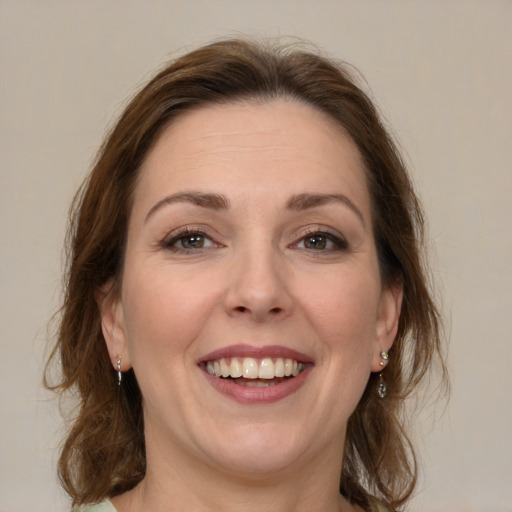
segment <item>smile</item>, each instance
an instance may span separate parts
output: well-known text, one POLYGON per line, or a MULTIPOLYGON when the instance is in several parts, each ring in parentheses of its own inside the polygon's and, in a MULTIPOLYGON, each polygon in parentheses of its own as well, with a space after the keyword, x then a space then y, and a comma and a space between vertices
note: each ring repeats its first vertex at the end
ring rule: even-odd
POLYGON ((242 404, 266 404, 279 401, 293 394, 304 384, 305 380, 312 370, 314 363, 311 357, 288 348, 277 346, 253 347, 246 345, 236 345, 215 351, 204 357, 199 363, 210 384, 222 394, 242 404))
POLYGON ((292 378, 297 376, 305 369, 305 364, 295 359, 278 357, 274 358, 267 357, 260 359, 249 357, 235 357, 227 358, 223 357, 221 358, 207 361, 205 365, 206 371, 213 376, 228 379, 234 379, 236 384, 245 385, 251 387, 263 387, 277 384, 288 378, 292 378))

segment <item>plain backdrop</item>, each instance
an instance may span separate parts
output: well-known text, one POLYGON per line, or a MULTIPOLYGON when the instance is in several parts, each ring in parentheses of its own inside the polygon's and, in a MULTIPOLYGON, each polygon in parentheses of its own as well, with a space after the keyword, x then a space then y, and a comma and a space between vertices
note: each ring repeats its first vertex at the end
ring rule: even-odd
POLYGON ((423 461, 418 492, 409 509, 413 512, 512 512, 512 207, 512 139, 512 2, 503 0, 460 1, 452 0, 253 0, 138 0, 0 0, 0 343, 0 512, 56 512, 68 510, 69 504, 57 484, 55 473, 56 449, 62 424, 56 405, 41 385, 48 321, 59 304, 63 241, 68 206, 107 129, 131 94, 166 60, 215 38, 228 35, 297 36, 310 40, 332 55, 355 64, 368 80, 370 93, 401 142, 430 219, 430 239, 437 252, 434 267, 442 294, 450 339, 449 360, 453 389, 445 414, 430 407, 417 417, 416 430, 423 461))

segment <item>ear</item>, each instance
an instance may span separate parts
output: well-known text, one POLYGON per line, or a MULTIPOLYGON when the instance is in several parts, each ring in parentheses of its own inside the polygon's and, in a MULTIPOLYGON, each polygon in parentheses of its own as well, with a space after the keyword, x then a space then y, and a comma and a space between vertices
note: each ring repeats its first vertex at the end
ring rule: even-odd
POLYGON ((382 371, 387 363, 381 356, 382 351, 388 352, 391 348, 395 339, 398 330, 401 308, 403 297, 403 283, 399 282, 383 289, 381 295, 376 325, 376 333, 374 345, 374 354, 371 367, 373 373, 382 371))
POLYGON ((127 348, 123 310, 121 300, 117 292, 114 279, 110 279, 97 291, 96 298, 100 312, 102 331, 113 368, 117 371, 117 361, 120 356, 121 359, 121 371, 128 371, 131 367, 129 353, 127 348))

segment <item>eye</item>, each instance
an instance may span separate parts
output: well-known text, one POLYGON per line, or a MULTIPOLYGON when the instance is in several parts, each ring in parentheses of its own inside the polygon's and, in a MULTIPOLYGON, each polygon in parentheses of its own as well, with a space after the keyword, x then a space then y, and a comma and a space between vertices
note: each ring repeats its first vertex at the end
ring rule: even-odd
POLYGON ((174 234, 170 237, 165 239, 161 244, 162 248, 176 252, 190 252, 217 246, 212 239, 208 237, 205 233, 197 230, 191 230, 187 229, 187 230, 174 234))
POLYGON ((316 231, 315 232, 309 233, 296 243, 294 246, 296 248, 315 251, 329 251, 344 250, 348 249, 348 245, 345 239, 330 232, 316 231))

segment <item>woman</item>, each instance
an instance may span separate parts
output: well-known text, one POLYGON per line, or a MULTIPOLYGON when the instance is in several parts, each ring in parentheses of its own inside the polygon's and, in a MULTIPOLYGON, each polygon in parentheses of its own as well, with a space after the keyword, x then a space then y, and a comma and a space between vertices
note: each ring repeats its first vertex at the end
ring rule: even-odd
POLYGON ((69 271, 56 351, 62 363, 62 380, 56 389, 78 391, 79 406, 60 458, 59 474, 75 505, 104 502, 83 510, 128 512, 176 510, 379 511, 401 508, 410 496, 416 480, 415 455, 401 425, 404 399, 414 390, 440 352, 439 317, 422 268, 422 213, 403 164, 373 105, 343 67, 317 55, 232 39, 206 46, 169 64, 132 100, 103 145, 94 169, 74 201, 69 239, 69 271))

